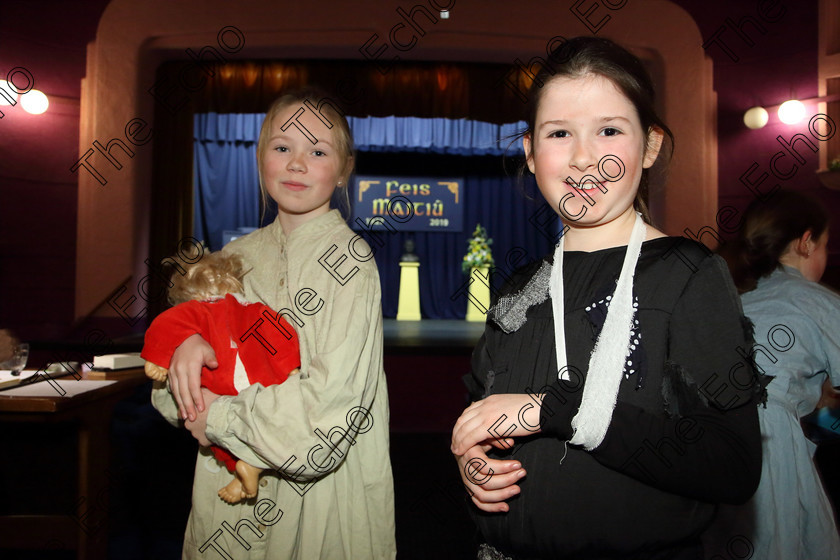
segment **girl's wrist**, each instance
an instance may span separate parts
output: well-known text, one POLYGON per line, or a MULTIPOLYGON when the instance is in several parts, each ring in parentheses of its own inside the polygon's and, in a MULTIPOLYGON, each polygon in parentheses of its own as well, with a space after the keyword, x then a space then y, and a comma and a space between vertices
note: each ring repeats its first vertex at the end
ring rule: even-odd
POLYGON ((579 406, 582 391, 577 391, 577 399, 573 400, 559 394, 559 390, 550 390, 542 396, 539 412, 539 425, 542 432, 565 441, 572 437, 572 433, 571 422, 574 415, 579 406))

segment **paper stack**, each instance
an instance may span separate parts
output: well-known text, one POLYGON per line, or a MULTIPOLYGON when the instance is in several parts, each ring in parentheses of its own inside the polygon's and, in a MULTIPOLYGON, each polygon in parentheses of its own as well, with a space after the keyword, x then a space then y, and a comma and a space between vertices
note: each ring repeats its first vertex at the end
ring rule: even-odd
POLYGON ((94 356, 93 365, 94 369, 99 369, 114 370, 143 367, 145 363, 139 353, 112 354, 99 356, 94 356))

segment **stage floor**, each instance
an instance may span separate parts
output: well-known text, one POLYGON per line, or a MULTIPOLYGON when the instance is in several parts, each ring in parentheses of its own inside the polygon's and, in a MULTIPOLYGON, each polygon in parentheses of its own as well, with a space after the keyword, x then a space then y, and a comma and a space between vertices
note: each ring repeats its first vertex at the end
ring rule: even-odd
POLYGON ((398 321, 394 319, 384 319, 383 327, 385 350, 386 354, 395 351, 399 353, 420 349, 445 350, 470 353, 484 332, 484 322, 470 322, 463 320, 440 320, 398 321))

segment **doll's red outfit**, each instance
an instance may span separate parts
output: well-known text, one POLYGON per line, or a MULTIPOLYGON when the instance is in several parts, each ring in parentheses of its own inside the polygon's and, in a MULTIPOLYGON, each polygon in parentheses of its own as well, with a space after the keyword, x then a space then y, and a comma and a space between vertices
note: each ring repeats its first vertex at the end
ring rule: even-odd
MULTIPOLYGON (((234 382, 237 354, 246 372, 249 384, 259 383, 264 386, 282 383, 287 379, 290 372, 301 365, 298 339, 293 328, 283 318, 262 303, 242 304, 230 293, 222 299, 211 301, 188 301, 171 308, 157 317, 146 331, 141 358, 168 369, 175 349, 192 334, 200 334, 214 349, 219 366, 214 369, 202 368, 201 385, 219 395, 238 395, 234 382)), ((224 450, 214 445, 211 449, 218 460, 223 462, 232 473, 237 459, 224 450)))

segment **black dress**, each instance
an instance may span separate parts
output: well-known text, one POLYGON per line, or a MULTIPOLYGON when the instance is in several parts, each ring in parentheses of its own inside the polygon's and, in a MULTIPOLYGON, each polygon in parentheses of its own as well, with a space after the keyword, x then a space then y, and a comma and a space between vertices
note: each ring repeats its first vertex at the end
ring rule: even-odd
MULTIPOLYGON (((471 506, 474 518, 486 542, 513 558, 587 559, 628 558, 702 558, 698 535, 711 522, 717 502, 742 503, 752 495, 760 479, 761 447, 756 407, 762 391, 751 362, 751 336, 725 263, 699 244, 683 238, 668 237, 644 242, 637 265, 633 289, 637 308, 631 346, 610 427, 601 445, 591 452, 566 443, 572 436, 571 421, 579 407, 591 352, 601 328, 624 258, 626 246, 591 252, 566 252, 564 266, 565 326, 569 381, 558 381, 550 297, 528 309, 526 323, 507 334, 491 318, 473 355, 471 375, 465 378, 473 400, 502 393, 546 393, 541 414, 542 433, 518 440, 512 451, 491 452, 491 457, 518 459, 527 472, 507 514, 486 514, 471 506)), ((515 276, 501 295, 518 295, 543 263, 537 261, 515 276)), ((502 434, 516 419, 510 418, 496 428, 502 434)))

